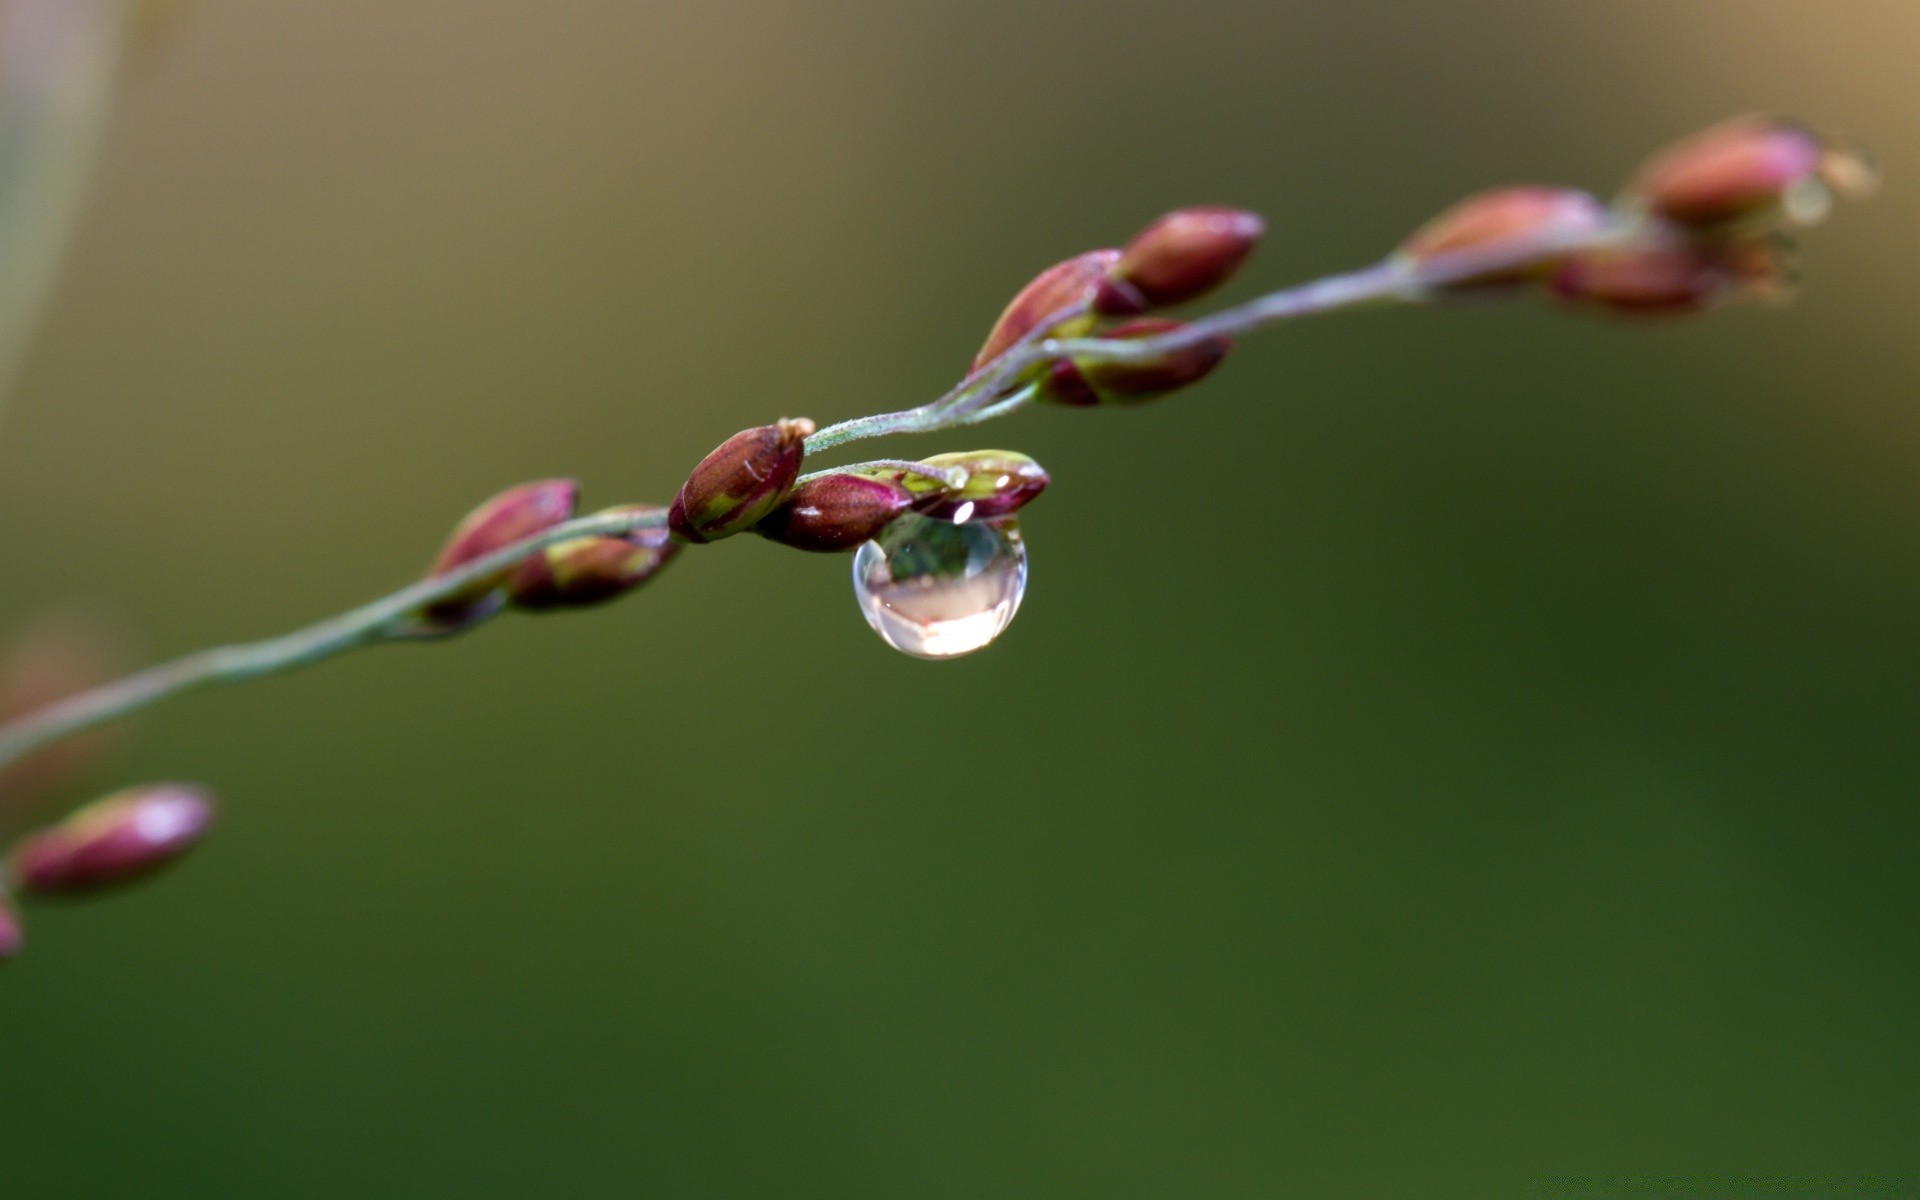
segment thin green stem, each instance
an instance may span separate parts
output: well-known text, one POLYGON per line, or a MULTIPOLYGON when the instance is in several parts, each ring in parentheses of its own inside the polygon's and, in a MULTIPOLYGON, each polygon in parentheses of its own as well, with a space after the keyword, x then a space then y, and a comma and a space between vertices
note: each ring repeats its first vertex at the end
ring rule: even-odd
POLYGON ((1033 401, 1038 394, 1039 388, 1037 384, 1031 384, 987 406, 957 418, 951 423, 955 427, 968 426, 1011 414, 1033 401))
MULTIPOLYGON (((1033 401, 1038 385, 1030 384, 1009 393, 1008 387, 1038 366, 1069 356, 1080 362, 1127 362, 1151 358, 1213 337, 1241 333, 1281 320, 1376 304, 1430 300, 1449 284, 1543 262, 1568 250, 1607 245, 1631 233, 1625 224, 1606 230, 1436 258, 1417 264, 1392 258, 1367 268, 1267 294, 1157 336, 1138 339, 1050 339, 1049 331, 1089 311, 1082 303, 1046 318, 992 362, 972 372, 944 396, 917 408, 844 421, 808 437, 805 451, 811 455, 855 440, 895 433, 926 432, 974 424, 1013 413, 1033 401)), ((605 514, 570 521, 342 615, 277 638, 210 649, 169 662, 37 711, 0 728, 0 768, 59 739, 119 718, 183 692, 216 683, 246 680, 317 662, 357 647, 408 637, 419 631, 417 615, 422 609, 514 564, 548 545, 581 536, 612 535, 665 524, 659 512, 605 514)), ((937 475, 939 469, 911 460, 889 458, 838 470, 891 467, 937 475)))
POLYGON ((419 611, 515 564, 551 544, 586 536, 610 536, 665 524, 663 513, 607 513, 566 522, 343 614, 276 638, 207 649, 167 662, 102 687, 52 704, 0 729, 0 768, 60 739, 121 718, 173 696, 212 684, 244 681, 305 666, 359 647, 404 638, 419 611))
POLYGON ((1269 293, 1153 337, 1133 339, 1051 338, 1048 332, 1087 312, 1087 304, 1071 306, 1043 320, 988 365, 976 370, 942 397, 913 409, 847 420, 821 430, 806 441, 809 455, 861 439, 904 433, 936 432, 1016 412, 1031 398, 1001 397, 1005 385, 1035 368, 1068 356, 1085 363, 1143 361, 1220 336, 1236 335, 1283 320, 1391 303, 1418 303, 1432 300, 1451 284, 1543 262, 1568 251, 1612 245, 1633 234, 1631 221, 1620 221, 1600 230, 1544 236, 1487 249, 1454 253, 1415 263, 1392 257, 1368 267, 1269 293))
POLYGON ((952 427, 985 399, 999 392, 1021 369, 1041 359, 1032 353, 1058 325, 1086 314, 1090 306, 1083 301, 1059 310, 1036 324, 995 360, 974 370, 940 398, 912 409, 848 420, 822 429, 807 439, 804 450, 810 455, 856 440, 899 433, 930 432, 952 427))

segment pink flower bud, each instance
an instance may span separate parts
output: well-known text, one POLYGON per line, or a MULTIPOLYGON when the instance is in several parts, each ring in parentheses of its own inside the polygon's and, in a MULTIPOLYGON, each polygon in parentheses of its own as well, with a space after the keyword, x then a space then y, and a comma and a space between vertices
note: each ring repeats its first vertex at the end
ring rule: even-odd
POLYGON ((914 504, 917 511, 933 519, 962 522, 984 520, 1012 514, 1040 495, 1050 484, 1050 475, 1036 460, 1018 452, 1002 450, 978 450, 938 454, 924 460, 931 467, 960 469, 966 476, 957 486, 942 484, 924 477, 911 477, 902 482, 919 497, 914 504))
MULTIPOLYGON (((582 607, 603 603, 638 587, 667 565, 681 548, 664 527, 646 527, 622 535, 584 537, 557 543, 524 561, 511 576, 506 589, 512 605, 531 612, 582 607)), ((617 513, 660 513, 658 507, 634 505, 605 510, 605 516, 617 513)))
MULTIPOLYGON (((551 479, 526 483, 509 489, 480 504, 461 521, 427 573, 433 577, 569 520, 577 506, 578 484, 571 479, 551 479)), ((451 632, 493 614, 505 600, 500 590, 514 572, 513 566, 471 584, 427 609, 425 615, 436 632, 451 632)))
POLYGON ((1248 258, 1265 232, 1265 220, 1255 213, 1224 207, 1193 207, 1172 211, 1155 220, 1129 242, 1098 295, 1096 309, 1106 315, 1123 316, 1180 304, 1203 295, 1225 282, 1248 258))
MULTIPOLYGON (((79 614, 57 613, 40 617, 21 629, 0 659, 0 720, 11 719, 109 681, 127 669, 127 656, 113 630, 79 614)), ((89 769, 115 737, 112 729, 101 729, 55 743, 0 769, 0 817, 13 818, 46 795, 74 785, 89 769)))
MULTIPOLYGON (((974 360, 973 370, 980 370, 1051 317, 1073 307, 1089 308, 1112 267, 1120 260, 1121 251, 1108 249, 1088 252, 1048 268, 1026 285, 1004 310, 974 360)), ((1048 336, 1075 337, 1092 327, 1093 319, 1089 310, 1058 323, 1048 330, 1048 336)))
POLYGON ((783 500, 797 478, 804 455, 804 441, 815 432, 814 422, 800 417, 742 431, 713 451, 695 468, 677 496, 669 512, 669 528, 679 541, 698 544, 718 540, 752 527, 783 500))
POLYGON ((756 526, 756 531, 773 541, 808 551, 835 552, 854 549, 878 535, 886 526, 911 508, 916 496, 892 478, 843 473, 823 476, 800 485, 776 508, 756 526))
POLYGON ((1625 315, 1659 317, 1687 314, 1733 298, 1780 298, 1792 284, 1786 246, 1779 239, 1756 235, 1716 242, 1696 241, 1656 227, 1632 244, 1583 252, 1567 257, 1550 284, 1559 300, 1625 315))
POLYGON ((84 894, 132 881, 176 860, 204 837, 214 817, 212 795, 190 785, 164 784, 129 789, 82 808, 62 822, 27 837, 14 851, 11 870, 22 891, 45 895, 84 894))
MULTIPOLYGON (((1400 246, 1395 257, 1415 268, 1456 255, 1498 253, 1602 232, 1610 221, 1605 207, 1591 195, 1574 189, 1548 186, 1514 186, 1480 193, 1458 202, 1421 227, 1400 246)), ((1549 276, 1562 256, 1544 253, 1540 258, 1516 267, 1490 271, 1446 285, 1450 289, 1470 289, 1511 285, 1549 276)))
POLYGON ((910 494, 915 512, 937 520, 965 523, 1012 514, 1042 493, 1050 484, 1050 476, 1036 460, 1018 452, 990 449, 938 454, 922 460, 925 466, 947 473, 957 471, 957 476, 944 479, 898 468, 885 468, 872 472, 873 477, 897 483, 910 494))
MULTIPOLYGON (((1233 346, 1229 338, 1215 335, 1147 360, 1110 361, 1065 359, 1055 362, 1042 382, 1038 398, 1049 403, 1074 406, 1134 404, 1156 399, 1201 380, 1216 368, 1233 346)), ((1128 321, 1098 335, 1105 339, 1136 340, 1182 330, 1186 325, 1176 320, 1146 317, 1128 321)))
POLYGON ((4 896, 0 896, 0 962, 17 956, 22 949, 24 940, 22 924, 17 914, 4 896))
POLYGON ((1814 131, 1791 121, 1751 114, 1720 124, 1671 146, 1646 163, 1629 190, 1628 197, 1654 216, 1697 227, 1783 219, 1796 224, 1812 224, 1823 218, 1830 207, 1833 192, 1858 196, 1872 189, 1877 177, 1869 161, 1856 149, 1840 147, 1814 131))

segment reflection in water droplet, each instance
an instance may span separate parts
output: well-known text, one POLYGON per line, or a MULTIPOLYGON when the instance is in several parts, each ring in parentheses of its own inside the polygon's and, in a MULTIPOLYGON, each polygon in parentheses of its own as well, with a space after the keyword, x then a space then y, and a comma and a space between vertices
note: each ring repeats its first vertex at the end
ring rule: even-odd
POLYGON ((853 563, 854 590, 867 621, 889 646, 925 660, 952 658, 981 649, 1001 633, 1012 620, 1023 598, 1027 577, 1027 554, 1014 518, 960 524, 910 514, 890 524, 878 539, 863 544, 853 563))

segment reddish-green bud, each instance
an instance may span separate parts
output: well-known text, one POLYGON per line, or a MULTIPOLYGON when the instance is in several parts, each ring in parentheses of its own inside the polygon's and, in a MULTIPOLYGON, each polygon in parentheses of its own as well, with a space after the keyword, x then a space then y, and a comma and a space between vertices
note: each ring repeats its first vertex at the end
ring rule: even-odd
MULTIPOLYGON (((1062 359, 1053 363, 1041 383, 1037 398, 1050 403, 1080 407, 1142 403, 1196 383, 1216 368, 1233 346, 1230 339, 1218 334, 1145 360, 1111 361, 1062 359)), ((1098 335, 1105 339, 1136 340, 1178 331, 1186 327, 1179 321, 1148 317, 1125 322, 1098 335)))
POLYGON ((1858 196, 1873 189, 1877 173, 1860 151, 1834 144, 1820 134, 1792 121, 1752 114, 1726 122, 1683 140, 1658 154, 1643 167, 1627 194, 1632 202, 1656 216, 1698 228, 1783 219, 1798 224, 1815 224, 1830 209, 1833 192, 1858 196))
POLYGON ((691 473, 669 511, 669 529, 682 542, 706 544, 752 527, 784 499, 796 480, 804 454, 804 440, 816 430, 813 422, 799 417, 739 432, 707 456, 691 473))
MULTIPOLYGON (((47 614, 25 626, 0 657, 0 720, 10 720, 109 681, 126 670, 126 656, 112 630, 77 613, 47 614)), ((0 816, 15 816, 39 797, 74 784, 91 767, 115 735, 108 729, 100 729, 54 743, 0 769, 0 816)))
POLYGON ((25 838, 15 850, 10 867, 17 884, 25 892, 46 895, 83 894, 132 881, 173 862, 201 841, 213 821, 214 805, 210 793, 191 785, 147 785, 118 793, 80 809, 64 821, 25 838))
POLYGON ((1570 256, 1553 277, 1551 289, 1559 300, 1627 315, 1656 317, 1686 314, 1735 298, 1779 298, 1791 288, 1791 269, 1786 246, 1778 237, 1750 236, 1724 241, 1700 242, 1657 229, 1633 244, 1583 252, 1570 256))
MULTIPOLYGON (((478 506, 462 520, 428 572, 431 578, 562 523, 574 514, 578 497, 578 484, 568 478, 530 482, 508 489, 478 506)), ((513 574, 513 566, 473 583, 427 609, 425 616, 437 632, 449 632, 493 614, 503 601, 499 590, 513 574)))
POLYGON ((1048 336, 1075 337, 1092 328, 1093 319, 1089 308, 1121 254, 1119 250, 1106 249, 1087 252, 1048 268, 1026 285, 1005 308, 973 362, 975 372, 1063 310, 1081 308, 1081 314, 1056 323, 1047 330, 1048 336))
MULTIPOLYGON (((666 566, 681 548, 663 526, 640 528, 619 536, 591 536, 555 543, 521 563, 508 581, 507 592, 511 603, 522 610, 537 611, 583 607, 602 603, 639 587, 666 566)), ((600 515, 661 513, 658 506, 630 505, 604 510, 600 515)))
MULTIPOLYGON (((1421 227, 1400 246, 1395 257, 1411 266, 1422 266, 1454 255, 1489 254, 1602 232, 1610 220, 1606 209, 1597 199, 1580 190, 1549 186, 1515 186, 1483 192, 1460 201, 1421 227)), ((1562 256, 1550 255, 1521 266, 1491 271, 1446 285, 1455 290, 1511 285, 1550 276, 1562 256)))
POLYGON ((17 914, 4 896, 0 894, 0 961, 16 957, 22 949, 24 940, 22 924, 17 914))
POLYGON ((1021 453, 1003 450, 978 450, 940 454, 923 460, 926 466, 948 474, 957 469, 963 476, 957 483, 891 467, 874 473, 904 487, 913 497, 913 509, 929 517, 961 523, 1005 515, 1022 507, 1046 489, 1051 477, 1035 460, 1021 453))
POLYGON ((1174 210, 1151 223, 1128 243, 1097 296, 1096 307, 1104 315, 1123 316, 1180 304, 1199 297, 1222 284, 1246 261, 1265 232, 1265 220, 1256 213, 1224 207, 1206 206, 1174 210))
POLYGON ((891 477, 844 473, 823 476, 803 483, 755 527, 760 534, 774 541, 808 551, 831 552, 851 550, 878 535, 887 525, 912 508, 916 495, 891 477))

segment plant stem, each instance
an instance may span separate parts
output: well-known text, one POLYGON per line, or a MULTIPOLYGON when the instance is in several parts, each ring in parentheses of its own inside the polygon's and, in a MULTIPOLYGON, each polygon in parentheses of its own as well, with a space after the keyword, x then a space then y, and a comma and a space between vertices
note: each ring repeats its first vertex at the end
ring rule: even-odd
POLYGON ((856 440, 896 433, 934 431, 954 426, 976 402, 997 392, 1017 372, 1040 359, 1032 354, 1052 329, 1086 313, 1090 305, 1084 302, 1063 308, 1039 322, 992 362, 975 370, 938 399, 909 410, 848 420, 828 427, 807 438, 805 452, 812 454, 856 440))
MULTIPOLYGON (((1632 232, 1625 224, 1597 232, 1451 255, 1414 264, 1391 258, 1366 268, 1270 293, 1160 335, 1132 340, 1099 338, 1051 339, 1047 332, 1088 311, 1084 302, 1047 317, 992 362, 972 372, 942 398, 916 408, 832 424, 806 440, 808 455, 861 439, 895 433, 928 432, 972 424, 1018 411, 1037 391, 1030 385, 1007 394, 1007 386, 1036 366, 1070 355, 1078 361, 1126 362, 1154 357, 1216 336, 1238 334, 1276 321, 1380 303, 1424 301, 1448 284, 1541 262, 1568 250, 1607 245, 1632 232)), ((572 520, 342 615, 280 637, 200 651, 56 703, 0 727, 0 768, 57 740, 132 713, 177 694, 214 683, 242 681, 314 663, 354 648, 413 636, 418 611, 554 543, 583 536, 612 535, 665 524, 661 513, 611 513, 572 520)), ((907 460, 875 460, 875 464, 939 475, 926 464, 907 460)))
POLYGON ((181 657, 43 708, 0 728, 0 769, 52 742, 131 714, 167 698, 214 683, 239 682, 315 663, 355 648, 403 638, 419 610, 514 565, 548 545, 584 536, 610 536, 665 524, 664 513, 607 513, 569 521, 343 614, 276 638, 212 648, 181 657))
POLYGON ((1069 356, 1082 363, 1119 363, 1149 359, 1219 336, 1240 334, 1278 321, 1388 303, 1420 303, 1431 299, 1446 285, 1542 262, 1571 250, 1597 248, 1616 243, 1633 233, 1631 221, 1619 221, 1598 231, 1555 236, 1436 257, 1417 264, 1392 257, 1368 267, 1269 293, 1156 336, 1136 339, 1050 338, 1047 332, 1088 311, 1083 303, 1046 317, 987 366, 977 369, 940 399, 912 409, 849 420, 824 428, 805 442, 809 455, 857 440, 900 433, 936 432, 1017 411, 1031 395, 1000 396, 1005 383, 1040 365, 1069 356))

